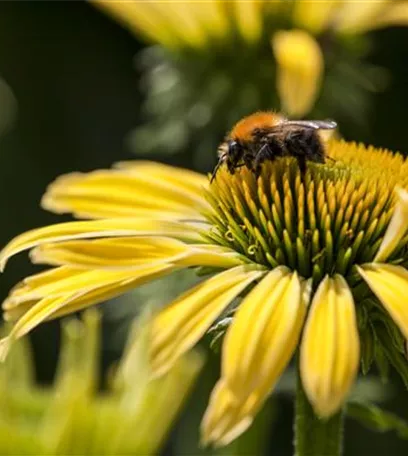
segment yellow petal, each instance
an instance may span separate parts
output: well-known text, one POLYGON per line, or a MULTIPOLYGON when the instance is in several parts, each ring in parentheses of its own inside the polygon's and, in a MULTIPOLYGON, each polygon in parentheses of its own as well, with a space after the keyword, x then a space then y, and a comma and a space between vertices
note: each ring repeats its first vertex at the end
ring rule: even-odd
POLYGON ((212 444, 217 447, 224 446, 229 444, 251 426, 256 410, 252 407, 248 407, 248 401, 242 402, 237 401, 234 395, 229 389, 224 380, 220 379, 215 386, 211 395, 210 400, 201 425, 201 441, 202 445, 207 445, 212 444))
POLYGON ((369 25, 368 29, 373 29, 392 26, 408 26, 408 1, 389 1, 388 4, 380 14, 378 14, 374 21, 369 25))
MULTIPOLYGON (((101 8, 116 18, 128 28, 137 35, 141 35, 152 41, 157 42, 171 49, 176 49, 181 46, 189 46, 200 49, 208 43, 208 33, 204 26, 203 20, 206 20, 199 15, 203 14, 202 8, 196 8, 196 2, 191 2, 167 0, 155 1, 133 1, 115 2, 102 0, 93 0, 93 3, 101 8)), ((215 3, 215 1, 207 0, 203 3, 215 3)), ((212 19, 212 23, 217 26, 217 20, 212 19)), ((212 13, 216 13, 213 8, 212 13)))
POLYGON ((269 395, 278 377, 288 362, 296 347, 304 318, 306 306, 310 297, 310 283, 306 282, 300 283, 296 273, 290 273, 284 268, 278 268, 263 279, 241 304, 224 342, 223 355, 222 376, 213 391, 202 425, 202 439, 204 444, 212 443, 218 446, 226 445, 246 430, 252 423, 255 416, 269 395))
POLYGON ((156 375, 160 375, 170 368, 174 361, 198 342, 212 323, 234 298, 240 294, 249 284, 264 274, 264 269, 256 265, 245 265, 236 267, 220 273, 208 280, 201 283, 184 294, 171 304, 164 308, 153 321, 152 332, 152 368, 156 375))
POLYGON ((266 382, 270 391, 292 355, 299 337, 305 311, 302 301, 300 281, 296 273, 290 273, 285 267, 278 267, 271 272, 248 294, 240 305, 232 324, 227 332, 223 346, 222 359, 222 377, 234 393, 238 396, 247 396, 266 382))
POLYGON ((203 188, 208 188, 209 184, 208 177, 204 175, 191 170, 186 169, 149 161, 137 160, 132 161, 127 161, 117 162, 114 166, 118 169, 126 171, 136 175, 146 175, 151 176, 156 180, 164 180, 174 184, 177 187, 182 187, 188 192, 198 196, 202 195, 203 188))
POLYGON ((31 293, 31 296, 37 296, 37 301, 32 299, 28 301, 29 306, 22 306, 23 314, 18 304, 26 301, 23 294, 17 302, 13 304, 10 296, 6 314, 6 320, 18 318, 9 335, 0 342, 0 358, 4 358, 12 342, 21 337, 46 320, 77 311, 111 298, 142 284, 176 270, 174 266, 164 265, 148 266, 134 274, 130 278, 128 274, 109 273, 102 271, 86 271, 79 274, 69 275, 68 267, 54 275, 61 279, 54 283, 46 281, 43 276, 38 282, 43 282, 43 286, 27 290, 27 294, 31 293), (99 280, 89 273, 99 272, 99 280), (61 278, 63 271, 65 278, 61 278))
POLYGON ((371 263, 357 268, 360 274, 383 305, 394 321, 400 329, 406 339, 408 339, 408 271, 403 267, 385 264, 371 263))
POLYGON ((195 241, 197 241, 201 239, 197 229, 185 222, 168 221, 149 219, 120 218, 92 221, 70 222, 52 225, 37 229, 31 230, 16 237, 0 252, 0 267, 3 269, 8 258, 22 251, 39 245, 76 239, 82 239, 106 237, 131 236, 166 236, 195 241))
POLYGON ((166 18, 166 26, 170 26, 174 34, 178 35, 180 41, 184 44, 199 49, 207 45, 209 36, 202 24, 199 15, 199 11, 194 7, 196 6, 195 2, 176 2, 172 0, 164 0, 158 6, 158 10, 160 9, 166 18))
POLYGON ((165 10, 159 9, 160 5, 152 1, 141 1, 137 2, 102 0, 91 0, 91 3, 98 7, 107 13, 111 15, 136 35, 140 35, 150 41, 157 42, 171 49, 177 48, 180 44, 180 40, 173 30, 166 17, 165 10))
POLYGON ((333 279, 327 276, 320 284, 312 301, 304 331, 300 354, 300 366, 302 381, 307 395, 317 414, 323 417, 327 417, 335 413, 342 406, 358 371, 360 347, 355 310, 352 294, 346 282, 342 276, 336 274, 333 279))
POLYGON ((234 10, 233 12, 237 27, 243 37, 248 41, 255 44, 261 37, 263 30, 263 24, 262 9, 264 5, 262 1, 254 0, 244 1, 236 0, 231 3, 234 10))
POLYGON ((186 244, 175 239, 158 237, 144 237, 115 238, 61 242, 56 244, 45 244, 38 247, 31 252, 31 260, 35 263, 43 263, 53 265, 67 265, 78 268, 115 269, 134 269, 147 264, 151 265, 155 263, 172 263, 183 267, 202 266, 208 266, 224 268, 235 266, 243 263, 243 259, 233 250, 215 245, 196 245, 186 244))
POLYGON ((75 270, 67 267, 61 267, 59 268, 55 268, 27 277, 12 288, 7 299, 2 304, 3 309, 8 309, 13 307, 18 299, 14 299, 23 295, 27 292, 31 292, 33 290, 58 282, 67 278, 68 277, 74 277, 75 275, 79 275, 84 272, 79 269, 75 270))
POLYGON ((205 0, 207 1, 193 2, 183 2, 181 7, 184 12, 188 12, 187 20, 190 22, 192 17, 195 21, 195 27, 200 29, 203 34, 203 42, 204 44, 211 38, 223 39, 228 32, 230 27, 228 15, 226 14, 222 3, 218 0, 205 0))
POLYGON ((398 198, 393 214, 379 249, 374 259, 375 262, 381 262, 386 260, 393 252, 407 232, 408 230, 408 191, 401 189, 396 189, 398 198))
POLYGON ((335 28, 339 31, 352 34, 359 33, 364 33, 373 28, 376 28, 382 17, 387 15, 387 13, 393 3, 398 3, 390 0, 377 0, 373 1, 343 1, 337 10, 334 22, 333 23, 335 28))
POLYGON ((7 355, 11 345, 14 341, 28 332, 47 318, 53 310, 57 310, 70 298, 74 296, 73 294, 67 296, 53 297, 45 298, 32 308, 24 315, 21 318, 13 328, 8 336, 0 340, 0 361, 3 361, 7 355))
POLYGON ((291 116, 300 117, 309 112, 312 108, 319 93, 324 66, 324 59, 319 45, 315 39, 308 33, 302 30, 291 30, 289 31, 280 31, 275 33, 272 38, 272 45, 277 64, 277 88, 280 98, 282 108, 285 113, 291 116))
POLYGON ((159 237, 142 237, 112 238, 89 240, 69 241, 52 244, 44 244, 34 249, 30 254, 33 263, 42 263, 54 265, 69 265, 73 267, 103 269, 123 269, 136 268, 149 263, 166 261, 167 263, 175 261, 179 258, 185 256, 190 249, 189 245, 175 239, 159 237))
POLYGON ((341 2, 336 0, 313 2, 300 0, 293 3, 293 21, 296 26, 307 30, 316 35, 321 33, 328 27, 335 16, 341 2))
MULTIPOLYGON (((26 285, 20 286, 15 288, 7 299, 6 304, 3 308, 10 308, 22 302, 35 299, 39 299, 50 296, 59 296, 74 292, 78 292, 96 287, 105 285, 119 281, 130 279, 135 271, 114 271, 92 270, 84 270, 78 274, 76 270, 71 271, 67 267, 66 272, 66 276, 55 281, 36 287, 31 287, 26 285)), ((144 268, 143 271, 148 270, 150 268, 144 268)))
POLYGON ((190 245, 187 254, 173 262, 180 266, 188 267, 201 266, 206 266, 220 268, 228 268, 239 265, 239 264, 248 263, 248 259, 242 256, 235 251, 228 248, 210 244, 208 245, 190 245))
POLYGON ((83 293, 93 289, 120 283, 130 280, 137 279, 139 283, 147 281, 175 270, 177 266, 162 264, 149 264, 134 270, 116 271, 94 270, 79 270, 68 267, 64 267, 58 268, 46 277, 42 277, 43 273, 30 277, 26 279, 15 287, 2 305, 4 309, 8 311, 28 301, 33 301, 42 299, 51 296, 55 297, 70 294, 83 293))
POLYGON ((78 217, 87 218, 130 217, 145 217, 150 214, 162 218, 196 218, 201 221, 202 217, 199 211, 209 207, 203 196, 203 190, 208 184, 208 180, 203 176, 187 170, 178 169, 178 173, 175 177, 170 174, 177 168, 151 163, 144 162, 139 166, 135 165, 130 171, 126 169, 101 170, 88 173, 73 173, 59 177, 49 186, 42 200, 42 208, 58 213, 66 213, 71 212, 78 217))

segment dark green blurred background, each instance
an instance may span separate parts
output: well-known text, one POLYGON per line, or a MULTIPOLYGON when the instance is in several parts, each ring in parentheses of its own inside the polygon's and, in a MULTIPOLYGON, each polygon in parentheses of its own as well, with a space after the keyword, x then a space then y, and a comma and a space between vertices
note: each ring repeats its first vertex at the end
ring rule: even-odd
MULTIPOLYGON (((0 2, 0 75, 10 88, 16 100, 17 110, 13 116, 11 94, 0 99, 0 127, 4 116, 13 124, 0 138, 0 207, 2 211, 2 222, 0 226, 0 241, 2 246, 13 236, 24 230, 63 219, 47 213, 39 208, 39 201, 47 184, 60 174, 76 170, 84 171, 109 166, 112 162, 135 157, 125 141, 126 135, 136 126, 144 122, 139 108, 145 94, 140 88, 140 75, 134 65, 134 56, 145 46, 114 22, 91 6, 81 2, 27 2, 0 2)), ((375 95, 366 131, 343 126, 342 132, 346 138, 366 142, 404 152, 408 151, 408 133, 406 123, 406 101, 408 97, 408 28, 394 28, 377 32, 373 35, 374 47, 369 62, 388 68, 391 73, 391 81, 386 91, 375 95)), ((346 428, 346 455, 408 455, 408 443, 397 439, 393 434, 375 435, 351 421, 346 428)), ((34 345, 39 382, 50 382, 58 353, 59 335, 59 323, 50 323, 36 330, 32 336, 34 345)), ((290 399, 277 400, 277 420, 269 436, 274 455, 287 455, 291 453, 291 435, 292 407, 290 399)), ((1 278, 1 298, 20 279, 35 270, 23 255, 11 261, 10 266, 1 278)), ((392 382, 393 396, 385 406, 408 418, 408 395, 399 379, 395 377, 392 382)), ((115 322, 106 317, 104 328, 105 348, 103 362, 104 368, 119 354, 119 350, 110 346, 116 332, 115 322)), ((192 162, 188 154, 178 156, 152 157, 188 167, 192 162)), ((180 454, 172 439, 166 450, 166 454, 180 454)), ((194 397, 203 407, 207 399, 201 390, 194 397)), ((214 158, 208 161, 208 168, 199 171, 209 171, 215 161, 215 151, 208 151, 214 158)), ((179 435, 183 433, 183 422, 178 427, 179 435)), ((216 371, 209 376, 217 377, 216 371)))

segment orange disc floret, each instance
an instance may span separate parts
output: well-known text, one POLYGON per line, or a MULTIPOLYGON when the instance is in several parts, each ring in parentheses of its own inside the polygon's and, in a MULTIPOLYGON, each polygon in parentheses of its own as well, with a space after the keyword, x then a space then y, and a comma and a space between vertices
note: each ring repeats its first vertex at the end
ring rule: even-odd
POLYGON ((274 127, 285 119, 279 114, 274 112, 268 111, 259 111, 248 116, 239 121, 233 128, 229 134, 229 138, 237 140, 246 141, 250 140, 255 129, 269 129, 274 127))

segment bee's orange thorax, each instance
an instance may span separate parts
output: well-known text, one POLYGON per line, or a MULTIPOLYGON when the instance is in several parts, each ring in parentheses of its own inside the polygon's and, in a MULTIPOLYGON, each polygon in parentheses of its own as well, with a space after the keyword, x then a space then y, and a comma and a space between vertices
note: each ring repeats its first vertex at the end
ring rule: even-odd
POLYGON ((244 118, 237 123, 232 129, 229 134, 229 137, 236 140, 247 141, 251 140, 254 129, 266 129, 275 127, 275 126, 283 121, 283 117, 276 113, 270 112, 257 112, 244 118))

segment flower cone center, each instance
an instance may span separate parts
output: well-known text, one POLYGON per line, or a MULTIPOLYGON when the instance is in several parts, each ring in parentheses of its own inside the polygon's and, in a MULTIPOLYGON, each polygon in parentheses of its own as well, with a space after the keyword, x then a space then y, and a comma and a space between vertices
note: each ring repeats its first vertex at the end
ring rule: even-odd
MULTIPOLYGON (((396 185, 407 188, 408 184, 408 163, 401 155, 352 143, 331 141, 326 152, 333 160, 328 159, 326 164, 308 163, 306 175, 302 180, 296 160, 290 157, 264 163, 259 178, 242 166, 232 175, 223 167, 210 187, 207 196, 213 210, 205 215, 214 226, 209 235, 211 241, 232 248, 255 262, 272 268, 282 264, 297 271, 304 277, 319 280, 326 274, 338 273, 347 276, 351 271, 353 265, 372 261, 384 235, 396 201, 394 190, 396 185)), ((395 252, 391 260, 398 262, 402 245, 395 252)))

